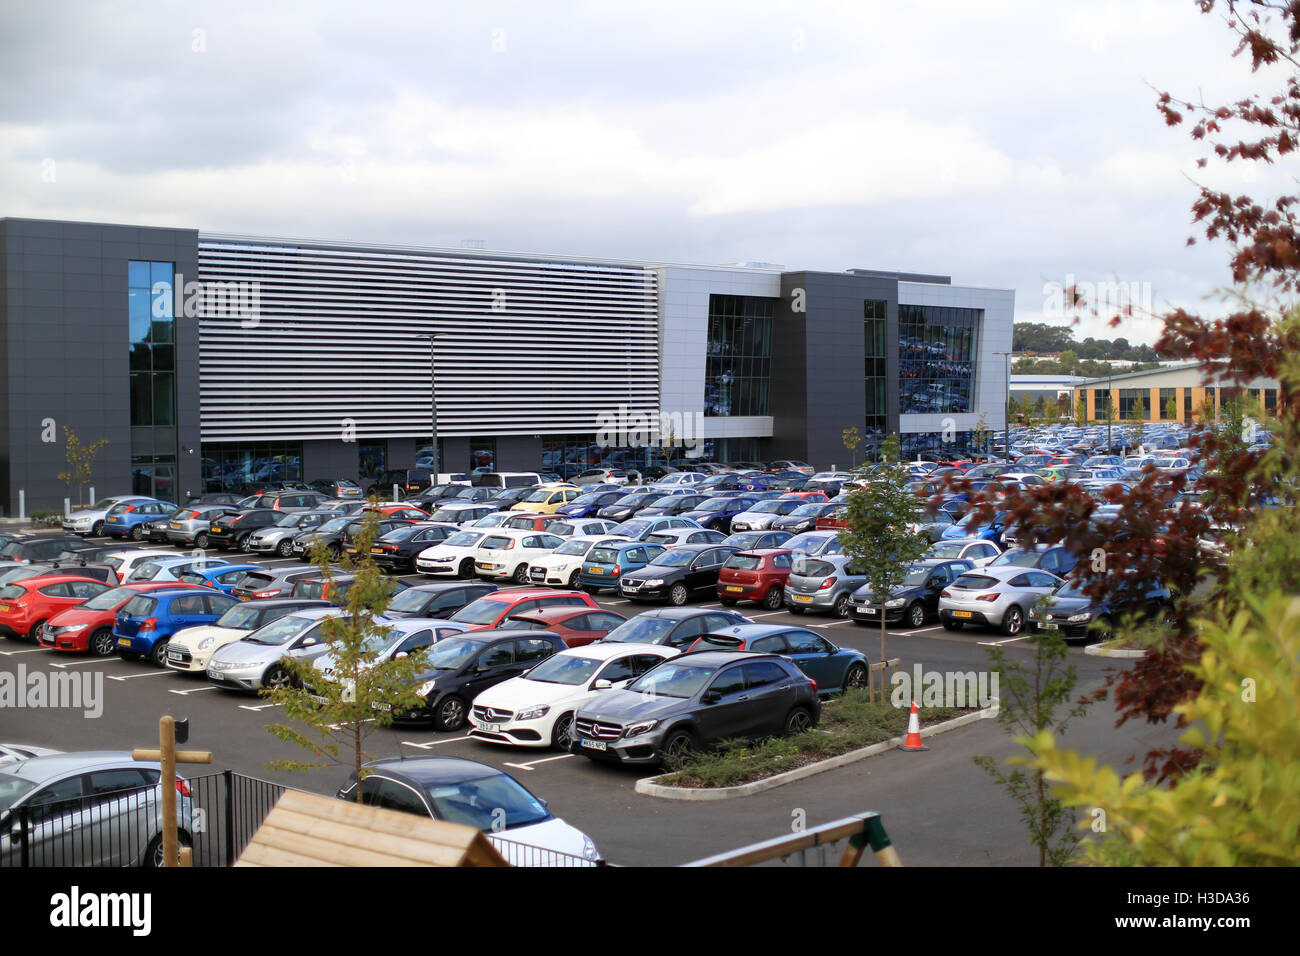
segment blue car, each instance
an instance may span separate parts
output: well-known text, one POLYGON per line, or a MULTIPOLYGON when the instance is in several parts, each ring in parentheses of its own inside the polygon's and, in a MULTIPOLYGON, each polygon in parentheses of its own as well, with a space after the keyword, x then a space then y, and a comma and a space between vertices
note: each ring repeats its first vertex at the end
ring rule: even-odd
POLYGON ((113 631, 119 656, 128 660, 148 659, 160 667, 164 666, 167 643, 174 634, 184 628, 214 623, 229 607, 239 603, 238 599, 216 592, 187 586, 143 593, 127 602, 117 614, 113 631))
POLYGON ((974 521, 976 512, 972 510, 962 518, 945 529, 940 536, 940 540, 960 538, 978 538, 992 541, 1001 547, 1003 543, 1003 533, 1006 528, 1006 520, 1008 513, 1004 511, 995 513, 990 523, 982 524, 977 526, 974 521))
POLYGON ((640 541, 617 542, 612 541, 607 544, 597 546, 590 551, 583 562, 579 576, 579 586, 590 593, 595 593, 605 589, 617 589, 622 575, 644 567, 652 560, 667 549, 661 545, 640 541))
POLYGON ((682 517, 697 521, 701 526, 729 533, 732 519, 741 513, 750 510, 760 499, 753 496, 721 496, 707 499, 697 509, 683 513, 682 517))
POLYGON ((555 513, 573 518, 594 517, 599 509, 615 502, 626 493, 621 490, 614 491, 586 492, 568 503, 557 508, 555 513))
POLYGON ((115 505, 106 512, 103 530, 106 535, 116 538, 128 538, 134 541, 141 541, 145 536, 145 523, 170 515, 177 510, 175 504, 157 499, 138 499, 115 505))
POLYGON ((213 588, 232 596, 233 587, 250 572, 267 570, 263 566, 254 564, 210 563, 206 566, 194 568, 181 573, 179 580, 183 582, 213 588))

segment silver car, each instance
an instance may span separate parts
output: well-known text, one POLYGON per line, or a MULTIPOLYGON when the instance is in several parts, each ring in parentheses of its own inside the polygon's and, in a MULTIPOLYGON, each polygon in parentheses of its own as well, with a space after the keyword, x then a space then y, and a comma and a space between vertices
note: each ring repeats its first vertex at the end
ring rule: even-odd
POLYGON ((208 532, 212 518, 231 509, 231 505, 217 504, 197 504, 179 509, 169 517, 165 536, 169 542, 175 545, 187 546, 191 544, 200 548, 206 548, 209 544, 208 532))
POLYGON ((798 614, 811 610, 834 613, 837 617, 847 617, 850 610, 852 593, 867 583, 865 575, 855 566, 852 558, 843 554, 813 556, 797 552, 794 557, 791 572, 784 588, 784 603, 791 612, 798 614))
POLYGON ((263 687, 277 688, 290 686, 294 678, 281 659, 314 660, 328 652, 329 646, 324 634, 324 623, 327 618, 346 616, 346 609, 330 607, 308 609, 288 615, 260 628, 241 639, 216 650, 208 660, 207 677, 211 683, 238 690, 256 691, 263 687))
POLYGON ((85 536, 102 536, 107 511, 116 505, 122 503, 153 500, 146 496, 132 495, 119 495, 99 500, 92 507, 72 512, 70 516, 62 521, 62 528, 65 532, 85 536))
POLYGON ((337 517, 334 513, 319 510, 304 512, 289 512, 277 520, 273 525, 255 530, 248 538, 248 551, 258 553, 275 553, 281 557, 288 558, 294 554, 294 539, 295 535, 318 527, 330 518, 337 517))
POLYGON ((735 516, 731 523, 731 532, 768 530, 777 517, 788 515, 798 507, 806 502, 802 499, 790 499, 779 498, 759 501, 749 509, 735 516))
POLYGON ((987 566, 965 573, 941 592, 938 608, 940 621, 946 630, 957 631, 970 624, 998 627, 1008 636, 1017 635, 1023 630, 1031 608, 1063 582, 1061 578, 1046 571, 1011 565, 987 566))
MULTIPOLYGON (((21 866, 25 860, 32 866, 162 866, 162 829, 161 768, 158 762, 133 761, 130 752, 82 752, 36 757, 0 766, 0 866, 21 866)), ((182 845, 192 845, 193 804, 186 781, 179 776, 168 785, 176 786, 178 838, 182 845)))

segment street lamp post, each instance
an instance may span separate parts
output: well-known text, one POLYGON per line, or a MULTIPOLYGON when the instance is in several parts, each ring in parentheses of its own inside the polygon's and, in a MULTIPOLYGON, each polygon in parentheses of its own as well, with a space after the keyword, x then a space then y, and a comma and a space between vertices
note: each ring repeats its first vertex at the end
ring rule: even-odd
POLYGON ((430 404, 431 454, 433 466, 431 470, 433 483, 437 484, 441 465, 438 446, 437 429, 437 414, 435 368, 435 341, 439 338, 444 337, 442 333, 420 334, 415 337, 429 340, 430 404))
POLYGON ((1113 366, 1111 366, 1108 376, 1107 419, 1107 445, 1106 454, 1113 454, 1112 436, 1111 434, 1114 403, 1113 386, 1113 366))
POLYGON ((1005 356, 1005 383, 1004 406, 1004 461, 1010 463, 1009 446, 1009 434, 1010 430, 1009 421, 1010 379, 1010 367, 1009 360, 1012 353, 1008 351, 998 351, 991 354, 1005 356))

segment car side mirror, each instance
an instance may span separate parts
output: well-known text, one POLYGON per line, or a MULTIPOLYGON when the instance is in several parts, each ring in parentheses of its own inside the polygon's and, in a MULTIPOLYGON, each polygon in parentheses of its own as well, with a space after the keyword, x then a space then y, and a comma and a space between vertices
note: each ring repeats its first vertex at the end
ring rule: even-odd
POLYGON ((394 655, 395 659, 400 659, 408 657, 408 652, 404 651, 399 651, 394 655))
POLYGON ((712 690, 705 692, 702 698, 702 702, 708 704, 712 704, 720 701, 722 696, 720 692, 712 690))
POLYGON ((309 637, 300 642, 299 647, 303 648, 315 646, 318 642, 315 638, 309 637))
POLYGON ((598 679, 592 686, 592 690, 606 690, 612 688, 613 686, 612 682, 607 679, 598 679))

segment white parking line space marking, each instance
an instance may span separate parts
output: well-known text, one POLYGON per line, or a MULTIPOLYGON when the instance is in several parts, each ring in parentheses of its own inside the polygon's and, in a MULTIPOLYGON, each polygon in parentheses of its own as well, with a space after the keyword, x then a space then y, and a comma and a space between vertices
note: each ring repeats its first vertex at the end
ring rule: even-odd
POLYGON ((272 703, 266 703, 268 704, 256 705, 238 705, 240 709, 256 712, 259 712, 268 708, 274 707, 279 705, 272 703))
POLYGON ((144 677, 167 676, 171 672, 164 670, 160 671, 139 673, 122 676, 111 676, 108 678, 117 681, 122 681, 144 677))
POLYGON ((458 741, 472 739, 470 735, 467 734, 463 736, 422 743, 407 741, 401 741, 402 745, 425 750, 435 746, 458 741))
POLYGON ((119 658, 115 660, 111 658, 88 658, 77 660, 64 662, 54 663, 51 666, 59 668, 66 668, 85 664, 108 663, 126 663, 119 658))
POLYGON ((536 766, 558 760, 568 759, 576 755, 572 754, 562 754, 525 763, 515 763, 507 762, 503 765, 515 768, 530 771, 534 770, 536 766))
MULTIPOLYGON (((47 649, 43 647, 12 651, 0 651, 0 656, 10 656, 35 653, 43 653, 47 651, 47 649)), ((54 665, 58 667, 62 665, 54 665)))
POLYGON ((768 618, 766 617, 777 616, 787 613, 783 611, 776 611, 760 614, 754 614, 746 615, 753 619, 768 618))
POLYGON ((897 632, 901 635, 905 636, 934 631, 943 629, 941 625, 934 625, 934 626, 912 629, 902 632, 897 632))
POLYGON ((810 624, 806 626, 810 627, 822 628, 855 623, 852 619, 843 620, 822 624, 810 624))
POLYGON ((183 696, 198 692, 217 690, 216 686, 204 686, 183 690, 169 689, 169 692, 175 694, 183 696))
POLYGON ((1001 641, 980 641, 976 643, 981 646, 999 646, 1012 643, 1028 639, 1029 635, 1024 635, 1022 636, 1013 638, 1009 638, 1001 641))

